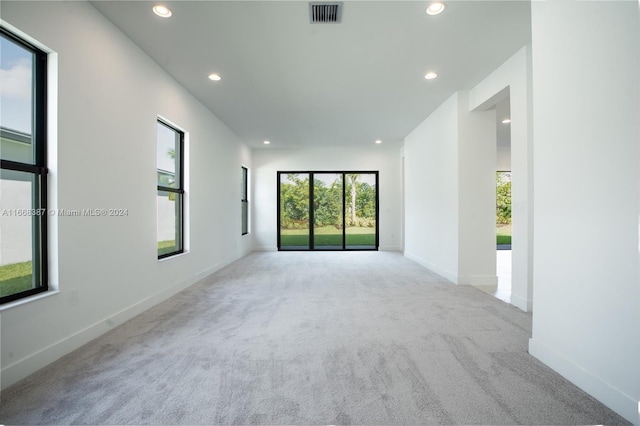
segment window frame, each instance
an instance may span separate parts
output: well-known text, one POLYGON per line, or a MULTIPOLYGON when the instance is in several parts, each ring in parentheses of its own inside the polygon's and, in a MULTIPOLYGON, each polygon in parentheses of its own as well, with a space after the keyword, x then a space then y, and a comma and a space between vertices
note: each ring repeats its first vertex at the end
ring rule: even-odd
POLYGON ((380 231, 379 224, 380 204, 379 181, 379 170, 324 170, 320 171, 316 170, 307 171, 277 171, 276 174, 276 201, 277 205, 276 226, 277 234, 276 239, 278 251, 379 251, 379 246, 380 231), (342 222, 344 225, 346 218, 346 176, 350 174, 367 174, 375 176, 375 203, 376 207, 375 216, 375 243, 372 247, 354 248, 350 248, 346 240, 347 235, 346 230, 346 226, 342 226, 342 248, 316 248, 314 238, 315 234, 313 225, 315 221, 314 212, 314 186, 313 184, 316 174, 338 174, 342 175, 342 222), (281 203, 281 175, 295 174, 308 175, 309 184, 308 210, 309 212, 309 244, 306 246, 299 246, 294 248, 282 246, 281 229, 282 204, 281 203))
POLYGON ((37 182, 38 194, 32 194, 32 210, 39 213, 32 216, 32 283, 39 282, 39 286, 27 290, 2 296, 0 296, 0 305, 41 293, 49 291, 48 260, 48 216, 47 203, 48 183, 47 150, 47 74, 48 54, 36 46, 0 25, 0 35, 28 50, 34 55, 32 81, 32 105, 33 111, 31 140, 33 152, 32 164, 8 160, 0 159, 0 169, 29 173, 34 176, 34 182, 37 182))
POLYGON ((248 181, 249 177, 249 171, 247 167, 241 166, 242 179, 241 190, 241 235, 245 235, 249 234, 249 204, 248 189, 249 185, 248 181))
MULTIPOLYGON (((158 125, 162 125, 166 127, 170 130, 179 135, 179 140, 177 148, 179 152, 179 162, 177 163, 178 171, 176 178, 177 184, 175 188, 167 186, 157 185, 157 192, 166 192, 175 193, 179 198, 179 210, 176 211, 179 213, 179 226, 177 227, 176 244, 177 250, 170 252, 157 255, 158 260, 163 259, 184 253, 184 232, 185 228, 184 221, 184 214, 185 210, 184 201, 185 197, 184 182, 184 158, 185 132, 179 129, 162 118, 158 117, 156 121, 156 130, 158 125)), ((156 138, 156 151, 158 148, 158 142, 156 138)), ((156 185, 157 181, 157 163, 156 165, 156 185)), ((156 251, 158 250, 157 245, 158 241, 156 237, 156 251)), ((157 210, 156 208, 156 220, 158 219, 157 210)))

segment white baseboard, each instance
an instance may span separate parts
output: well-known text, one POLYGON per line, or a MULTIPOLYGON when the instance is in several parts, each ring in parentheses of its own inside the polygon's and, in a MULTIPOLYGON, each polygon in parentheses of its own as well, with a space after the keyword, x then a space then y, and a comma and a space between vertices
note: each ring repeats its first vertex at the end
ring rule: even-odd
POLYGON ((269 246, 257 246, 253 248, 253 251, 277 251, 277 247, 269 246))
POLYGON ((629 421, 637 425, 640 424, 639 401, 612 386, 601 378, 586 370, 569 359, 551 349, 551 348, 538 340, 532 338, 529 341, 529 353, 589 394, 629 421))
POLYGON ((524 298, 512 292, 510 300, 511 300, 511 304, 522 310, 526 312, 532 312, 533 306, 533 301, 531 300, 527 300, 524 298))
POLYGON ((455 284, 458 284, 458 275, 449 271, 438 267, 415 255, 410 252, 405 251, 404 256, 414 261, 419 264, 428 269, 432 272, 438 275, 455 284))
POLYGON ((455 284, 462 285, 474 285, 483 286, 498 285, 498 277, 494 275, 468 275, 466 276, 460 275, 439 267, 411 253, 404 251, 404 256, 418 263, 433 272, 445 278, 455 284))
POLYGON ((402 248, 398 246, 379 246, 379 251, 401 252, 402 252, 402 248))
POLYGON ((496 286, 498 283, 498 277, 495 275, 488 275, 490 276, 482 275, 470 275, 466 276, 458 276, 458 284, 462 285, 491 286, 496 286))
POLYGON ((141 313, 207 277, 218 270, 237 260, 236 258, 222 261, 194 275, 188 279, 137 302, 132 305, 60 340, 5 367, 0 370, 0 389, 5 389, 71 352, 77 349, 141 313))

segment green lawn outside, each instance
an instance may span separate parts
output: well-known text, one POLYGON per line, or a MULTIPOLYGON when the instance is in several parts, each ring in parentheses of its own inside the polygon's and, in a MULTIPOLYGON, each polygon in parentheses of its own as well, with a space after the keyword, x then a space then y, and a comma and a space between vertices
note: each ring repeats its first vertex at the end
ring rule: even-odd
POLYGON ((175 240, 164 240, 166 241, 162 241, 158 242, 158 256, 162 255, 176 251, 176 249, 175 240))
POLYGON ((497 224, 496 227, 497 240, 497 244, 511 244, 512 234, 512 224, 503 225, 505 224, 497 224))
POLYGON ((32 262, 30 261, 5 265, 0 267, 0 296, 4 296, 24 291, 33 288, 32 279, 32 262))
MULTIPOLYGON (((323 246, 342 246, 342 230, 336 228, 332 226, 314 228, 314 238, 315 236, 314 246, 318 247, 323 246)), ((375 228, 357 227, 350 227, 346 229, 346 245, 364 245, 375 246, 375 228)), ((294 247, 309 247, 309 239, 308 230, 304 229, 281 229, 281 246, 294 247)))

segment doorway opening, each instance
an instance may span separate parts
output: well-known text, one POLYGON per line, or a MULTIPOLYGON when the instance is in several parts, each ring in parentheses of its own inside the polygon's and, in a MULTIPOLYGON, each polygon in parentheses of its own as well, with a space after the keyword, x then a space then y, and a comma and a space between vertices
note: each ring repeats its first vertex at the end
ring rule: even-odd
POLYGON ((378 171, 336 172, 277 172, 278 216, 278 250, 378 250, 378 171))
POLYGON ((498 284, 493 296, 509 303, 511 302, 512 264, 512 198, 511 191, 512 185, 511 158, 510 97, 504 99, 496 104, 496 124, 497 128, 496 157, 497 163, 496 184, 496 272, 498 279, 498 284))
POLYGON ((511 171, 496 171, 496 238, 497 250, 511 250, 512 236, 511 205, 511 171))

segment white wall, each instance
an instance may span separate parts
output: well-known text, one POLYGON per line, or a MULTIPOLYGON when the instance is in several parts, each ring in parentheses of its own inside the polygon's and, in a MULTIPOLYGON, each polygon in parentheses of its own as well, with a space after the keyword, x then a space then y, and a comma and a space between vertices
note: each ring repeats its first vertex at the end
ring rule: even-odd
POLYGON ((531 79, 531 46, 525 46, 470 91, 470 106, 472 110, 482 111, 493 107, 508 96, 510 101, 511 133, 510 169, 512 173, 512 275, 511 303, 522 310, 531 311, 533 307, 533 174, 533 147, 531 79))
POLYGON ((458 119, 458 95, 453 95, 405 138, 404 144, 405 166, 405 255, 450 280, 457 283, 458 267, 458 119))
POLYGON ((482 112, 472 112, 469 108, 469 92, 458 92, 458 129, 459 177, 458 186, 459 208, 459 254, 458 284, 479 285, 497 285, 496 266, 496 186, 495 182, 496 160, 496 115, 494 110, 482 112))
POLYGON ((510 148, 502 147, 503 148, 498 148, 497 153, 497 171, 507 171, 511 170, 511 152, 510 148))
POLYGON ((405 255, 417 261, 437 273, 458 284, 488 285, 497 283, 495 244, 495 187, 496 145, 495 112, 470 112, 468 92, 457 92, 443 104, 405 138, 405 255))
POLYGON ((640 345, 640 290, 638 253, 639 179, 638 84, 640 40, 637 2, 532 2, 533 68, 535 243, 533 336, 530 342, 530 353, 534 355, 631 421, 639 425, 640 345))
POLYGON ((331 147, 299 149, 279 149, 271 147, 253 150, 253 167, 251 180, 255 199, 252 205, 255 250, 277 250, 277 171, 379 171, 379 250, 401 250, 402 238, 401 216, 402 194, 402 164, 400 148, 386 147, 382 145, 376 145, 369 148, 339 148, 331 147))
POLYGON ((59 292, 2 307, 1 352, 2 386, 6 387, 239 257, 250 251, 250 236, 241 237, 240 208, 240 164, 251 165, 251 153, 231 131, 163 71, 89 4, 84 2, 2 2, 2 20, 27 34, 57 53, 57 71, 51 78, 52 90, 57 93, 57 120, 51 121, 52 137, 49 157, 51 207, 70 209, 97 208, 125 208, 130 213, 125 217, 52 217, 51 222, 51 283, 59 292), (189 254, 158 262, 156 248, 156 119, 159 114, 187 131, 187 221, 189 254))
POLYGON ((503 119, 511 116, 510 109, 510 98, 508 97, 495 105, 496 117, 497 147, 496 157, 497 161, 496 167, 497 171, 511 171, 511 127, 509 123, 502 123, 503 119))

